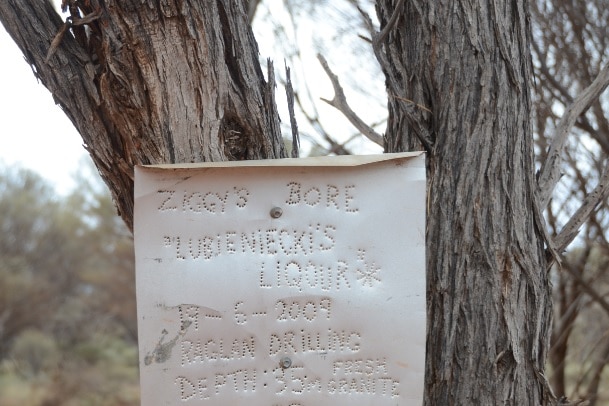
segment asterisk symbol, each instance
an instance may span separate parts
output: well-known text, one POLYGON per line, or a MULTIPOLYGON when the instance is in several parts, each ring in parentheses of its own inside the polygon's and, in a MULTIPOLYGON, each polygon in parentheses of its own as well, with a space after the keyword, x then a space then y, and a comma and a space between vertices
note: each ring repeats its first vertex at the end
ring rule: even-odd
POLYGON ((363 263, 363 266, 356 269, 357 275, 357 280, 364 286, 373 287, 376 282, 382 282, 378 275, 381 268, 377 266, 375 262, 370 262, 366 260, 366 252, 362 249, 358 249, 358 257, 357 261, 363 263))

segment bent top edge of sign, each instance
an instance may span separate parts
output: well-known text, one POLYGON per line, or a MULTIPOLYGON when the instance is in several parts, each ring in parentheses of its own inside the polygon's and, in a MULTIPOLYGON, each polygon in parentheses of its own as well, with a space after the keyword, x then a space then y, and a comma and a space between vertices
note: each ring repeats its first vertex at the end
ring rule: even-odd
POLYGON ((404 159, 417 157, 423 155, 424 151, 418 151, 414 152, 391 153, 368 155, 349 155, 294 158, 233 161, 169 164, 147 165, 137 165, 141 167, 157 169, 184 169, 207 168, 232 167, 274 167, 278 166, 285 167, 341 167, 358 166, 399 159, 404 159))

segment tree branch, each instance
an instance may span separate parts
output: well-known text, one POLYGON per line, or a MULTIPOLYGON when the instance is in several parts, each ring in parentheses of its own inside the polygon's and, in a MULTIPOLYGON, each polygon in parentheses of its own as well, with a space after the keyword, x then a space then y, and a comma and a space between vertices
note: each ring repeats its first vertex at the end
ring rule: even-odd
POLYGON ((540 202, 540 207, 546 207, 553 191, 560 178, 561 156, 569 133, 573 127, 578 117, 587 110, 590 106, 603 92, 609 84, 609 63, 601 71, 591 85, 586 88, 567 108, 557 126, 554 137, 552 141, 549 149, 547 158, 543 164, 538 182, 538 186, 540 202))
MULTIPOLYGON (((330 145, 330 149, 325 147, 312 137, 310 137, 312 142, 322 149, 327 150, 327 154, 346 155, 352 155, 352 152, 344 147, 345 143, 341 144, 336 141, 325 129, 320 121, 318 112, 314 104, 312 105, 313 113, 308 113, 303 104, 297 92, 295 95, 295 99, 302 113, 316 132, 330 145)), ((311 100, 308 87, 305 83, 305 88, 311 100)))
POLYGON ((581 287, 584 292, 591 297, 594 301, 598 303, 603 310, 609 315, 609 303, 585 280, 582 277, 578 272, 569 265, 563 267, 574 279, 581 287))
POLYGON ((599 387, 602 377, 604 368, 609 364, 609 341, 605 341, 605 346, 598 357, 597 357, 591 370, 591 374, 592 378, 588 387, 587 392, 587 396, 592 400, 591 406, 596 405, 598 398, 598 393, 599 387))
POLYGON ((403 87, 400 79, 396 77, 391 68, 392 64, 388 59, 383 49, 386 40, 390 31, 395 28, 398 20, 403 11, 404 1, 399 0, 394 8, 390 17, 387 23, 380 33, 377 33, 370 17, 361 7, 357 7, 371 36, 372 40, 372 49, 380 65, 386 76, 386 82, 388 95, 402 102, 400 105, 404 112, 409 125, 424 148, 430 153, 432 152, 434 141, 431 133, 425 120, 425 114, 432 114, 431 109, 420 104, 403 94, 403 87))
MULTIPOLYGON (((557 79, 556 76, 551 73, 544 59, 545 58, 536 42, 532 40, 532 48, 537 56, 539 67, 539 72, 542 79, 544 79, 539 84, 558 99, 562 98, 561 102, 565 105, 572 104, 573 100, 568 91, 557 79)), ((589 133, 592 138, 598 142, 606 153, 609 153, 609 140, 599 134, 599 131, 593 127, 589 120, 586 116, 580 116, 580 120, 574 124, 575 126, 589 133)))
POLYGON ((261 1, 262 0, 249 0, 247 7, 248 21, 250 25, 251 25, 255 17, 256 12, 261 1))
MULTIPOLYGON (((390 19, 387 23, 385 27, 377 34, 372 33, 372 38, 373 48, 379 48, 384 43, 388 36, 390 32, 396 24, 400 16, 403 9, 404 4, 404 0, 399 0, 395 7, 392 14, 390 19)), ((360 8, 360 12, 362 11, 360 8)))
POLYGON ((325 58, 320 53, 317 56, 320 63, 331 81, 335 94, 333 100, 321 99, 341 112, 349 121, 353 125, 364 135, 370 140, 378 145, 383 146, 383 137, 377 133, 362 120, 357 115, 349 106, 337 76, 332 72, 325 58))
POLYGON ((294 106, 294 92, 291 80, 290 69, 284 59, 286 75, 286 82, 285 86, 289 113, 291 130, 292 136, 292 145, 291 158, 299 158, 300 140, 298 131, 298 127, 295 115, 294 106))
POLYGON ((609 190, 609 167, 606 167, 597 185, 592 192, 585 197, 580 207, 561 230, 556 237, 552 238, 555 248, 558 252, 562 252, 573 240, 577 235, 581 226, 585 223, 591 214, 602 200, 606 198, 609 190))

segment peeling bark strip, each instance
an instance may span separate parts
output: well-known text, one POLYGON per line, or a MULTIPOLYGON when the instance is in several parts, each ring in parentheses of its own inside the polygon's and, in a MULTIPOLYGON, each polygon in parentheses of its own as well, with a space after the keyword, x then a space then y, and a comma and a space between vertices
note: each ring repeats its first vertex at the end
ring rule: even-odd
POLYGON ((133 165, 144 164, 254 159, 286 157, 274 96, 274 79, 269 68, 269 84, 265 81, 258 59, 258 49, 248 22, 246 1, 224 0, 190 2, 178 0, 147 2, 132 0, 70 0, 73 21, 77 18, 94 13, 97 18, 88 23, 88 37, 73 27, 54 48, 47 64, 45 58, 54 39, 65 24, 46 0, 1 0, 0 5, 0 20, 22 51, 39 79, 50 91, 82 136, 85 146, 112 192, 120 214, 131 229, 133 210, 133 165))
MULTIPOLYGON (((387 80, 389 96, 389 117, 386 138, 387 152, 421 149, 421 137, 416 125, 430 135, 431 146, 428 164, 429 194, 427 232, 428 321, 425 405, 545 405, 555 402, 543 374, 548 349, 551 318, 551 300, 541 231, 535 220, 533 149, 530 90, 532 77, 529 18, 526 1, 419 1, 405 1, 403 12, 394 29, 389 32, 378 56, 387 80), (432 110, 413 109, 399 99, 405 98, 432 110)), ((376 8, 383 28, 390 20, 396 0, 379 0, 376 8)))

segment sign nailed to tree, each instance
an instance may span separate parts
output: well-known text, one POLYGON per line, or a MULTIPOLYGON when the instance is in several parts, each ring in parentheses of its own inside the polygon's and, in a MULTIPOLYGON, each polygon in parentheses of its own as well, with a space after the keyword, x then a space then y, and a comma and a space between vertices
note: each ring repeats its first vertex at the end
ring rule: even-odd
POLYGON ((190 404, 195 405, 409 405, 422 404, 425 343, 425 170, 423 154, 407 153, 376 156, 311 158, 294 160, 248 161, 172 166, 137 167, 135 182, 135 238, 142 405, 190 404))

